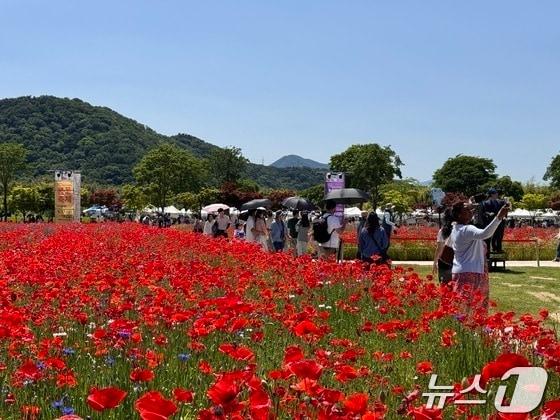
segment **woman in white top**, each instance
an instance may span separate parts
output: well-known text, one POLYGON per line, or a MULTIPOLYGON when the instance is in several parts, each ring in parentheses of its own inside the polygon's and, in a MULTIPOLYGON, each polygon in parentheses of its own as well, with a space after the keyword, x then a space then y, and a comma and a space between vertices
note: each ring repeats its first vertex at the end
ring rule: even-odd
POLYGON ((455 222, 448 243, 454 249, 454 255, 452 271, 452 279, 455 283, 455 290, 465 298, 466 308, 469 313, 474 309, 482 316, 486 316, 488 312, 489 288, 486 255, 486 244, 484 240, 491 238, 501 222, 507 215, 509 209, 508 205, 503 206, 489 225, 482 230, 470 224, 473 217, 474 208, 468 203, 456 203, 452 209, 452 215, 455 222))
POLYGON ((246 241, 251 242, 255 242, 255 237, 253 231, 255 224, 255 210, 250 210, 244 228, 245 226, 245 237, 246 241))
POLYGON ((264 251, 268 251, 268 231, 264 217, 264 210, 257 210, 255 217, 255 223, 252 229, 253 234, 256 242, 260 244, 264 251))
POLYGON ((213 228, 215 221, 214 217, 212 214, 208 214, 207 219, 204 224, 203 230, 203 234, 207 236, 213 236, 213 228))

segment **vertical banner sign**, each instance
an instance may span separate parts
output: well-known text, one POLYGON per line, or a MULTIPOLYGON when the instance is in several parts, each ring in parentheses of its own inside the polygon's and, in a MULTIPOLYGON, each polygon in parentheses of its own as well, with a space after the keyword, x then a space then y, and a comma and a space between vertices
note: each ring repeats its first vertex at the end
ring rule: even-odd
POLYGON ((74 206, 73 219, 74 222, 80 222, 81 212, 81 173, 74 171, 72 175, 73 187, 73 202, 74 206))
POLYGON ((54 190, 55 196, 55 222, 65 222, 80 221, 80 186, 81 178, 80 174, 72 171, 61 171, 57 170, 55 173, 55 186, 54 190))
MULTIPOLYGON (((325 174, 325 195, 334 190, 339 189, 345 188, 345 173, 332 173, 330 172, 325 174)), ((344 216, 344 204, 337 204, 337 209, 336 207, 335 215, 339 217, 342 223, 344 216)))

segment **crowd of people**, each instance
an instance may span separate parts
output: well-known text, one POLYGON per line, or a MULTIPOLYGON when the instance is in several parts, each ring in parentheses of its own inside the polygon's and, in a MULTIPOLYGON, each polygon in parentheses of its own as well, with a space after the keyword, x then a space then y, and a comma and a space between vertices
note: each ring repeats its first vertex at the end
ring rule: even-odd
MULTIPOLYGON (((193 230, 207 236, 227 238, 230 231, 234 239, 255 243, 261 246, 263 250, 273 252, 291 252, 295 257, 309 253, 320 258, 328 258, 343 259, 341 235, 347 227, 347 222, 341 215, 336 214, 337 206, 334 201, 326 201, 323 212, 294 210, 273 212, 264 208, 253 209, 240 216, 230 216, 225 209, 219 208, 215 214, 208 214, 206 220, 196 219, 193 226, 193 230)), ((358 247, 357 258, 367 263, 385 263, 389 260, 388 251, 391 233, 395 231, 396 226, 393 221, 392 213, 393 207, 389 204, 381 220, 375 212, 364 212, 357 225, 358 247)))

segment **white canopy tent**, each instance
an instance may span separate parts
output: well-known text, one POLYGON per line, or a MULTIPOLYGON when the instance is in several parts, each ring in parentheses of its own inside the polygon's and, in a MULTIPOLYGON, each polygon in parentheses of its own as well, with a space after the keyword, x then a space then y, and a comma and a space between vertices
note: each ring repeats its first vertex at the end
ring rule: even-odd
POLYGON ((172 216, 178 216, 182 214, 181 210, 178 209, 174 206, 172 205, 164 208, 164 213, 169 215, 172 216))
POLYGON ((534 213, 531 212, 525 209, 520 209, 518 208, 513 211, 508 213, 508 217, 515 218, 530 218, 534 217, 534 213))
POLYGON ((356 217, 360 217, 361 215, 362 210, 361 210, 357 207, 350 207, 344 209, 344 216, 347 218, 356 217))

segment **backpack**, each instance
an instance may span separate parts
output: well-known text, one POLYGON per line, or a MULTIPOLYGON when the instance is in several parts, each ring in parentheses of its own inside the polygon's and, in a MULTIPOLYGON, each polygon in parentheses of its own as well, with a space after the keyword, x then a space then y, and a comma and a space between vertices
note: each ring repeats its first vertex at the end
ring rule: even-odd
POLYGON ((326 214, 328 215, 323 215, 313 221, 312 227, 313 235, 314 240, 320 244, 328 242, 331 238, 332 232, 328 232, 328 224, 327 220, 330 214, 326 214))
POLYGON ((298 222, 298 219, 294 217, 290 218, 287 223, 290 237, 293 238, 297 238, 298 234, 297 229, 296 231, 296 226, 298 222))

